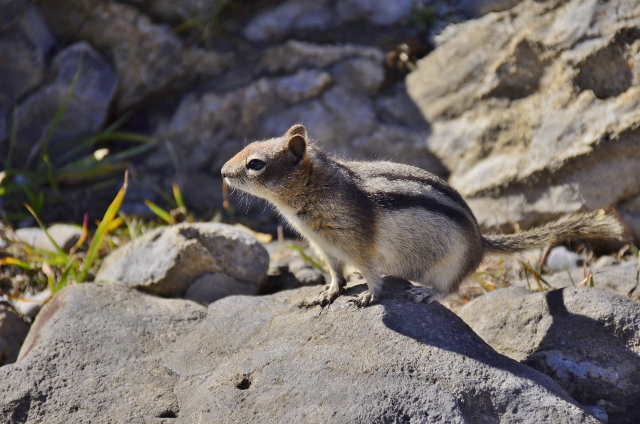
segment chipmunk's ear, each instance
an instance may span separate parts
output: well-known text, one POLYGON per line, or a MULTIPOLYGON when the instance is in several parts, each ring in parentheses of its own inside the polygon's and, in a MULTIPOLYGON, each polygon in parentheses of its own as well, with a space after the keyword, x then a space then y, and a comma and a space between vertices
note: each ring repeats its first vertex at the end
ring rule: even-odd
POLYGON ((306 141, 301 135, 295 135, 288 139, 287 143, 288 151, 294 156, 295 162, 299 162, 305 156, 306 146, 306 141))
POLYGON ((285 136, 290 137, 294 136, 295 135, 299 135, 305 139, 306 141, 307 137, 307 133, 306 130, 304 126, 300 124, 297 124, 293 126, 285 133, 285 136))
POLYGON ((307 141, 307 136, 305 127, 302 125, 295 125, 288 130, 285 136, 288 137, 287 144, 288 151, 294 156, 296 162, 298 162, 305 156, 307 141))

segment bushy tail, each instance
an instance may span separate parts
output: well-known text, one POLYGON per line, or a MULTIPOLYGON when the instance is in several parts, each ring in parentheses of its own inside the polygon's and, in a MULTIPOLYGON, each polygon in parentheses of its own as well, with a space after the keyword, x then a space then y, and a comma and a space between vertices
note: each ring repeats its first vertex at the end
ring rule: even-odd
POLYGON ((515 234, 509 235, 485 235, 482 240, 485 251, 490 252, 514 252, 539 247, 543 247, 549 244, 556 244, 570 239, 589 240, 621 240, 624 235, 624 229, 621 223, 612 216, 596 212, 591 212, 574 215, 563 221, 556 221, 515 234))

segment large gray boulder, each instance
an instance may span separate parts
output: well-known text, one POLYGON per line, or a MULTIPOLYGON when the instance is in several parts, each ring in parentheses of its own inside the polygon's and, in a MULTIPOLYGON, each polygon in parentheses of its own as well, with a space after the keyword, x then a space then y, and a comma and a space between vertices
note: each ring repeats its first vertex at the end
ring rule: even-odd
MULTIPOLYGON (((407 77, 408 91, 432 126, 433 132, 427 140, 429 147, 451 171, 450 183, 464 195, 484 228, 495 227, 510 231, 513 221, 527 227, 574 211, 617 206, 640 195, 640 80, 639 75, 640 3, 626 0, 599 2, 594 0, 544 1, 525 0, 511 10, 492 14, 448 29, 442 37, 443 44, 419 62, 418 69, 407 77)), ((629 205, 628 214, 640 216, 637 202, 629 205)), ((640 236, 640 226, 635 225, 636 237, 640 236)))
POLYGON ((478 335, 499 352, 549 375, 574 398, 583 404, 604 407, 612 423, 638 423, 640 419, 640 304, 620 296, 593 288, 575 287, 541 293, 533 293, 521 288, 514 287, 494 291, 469 303, 458 313, 478 335))
MULTIPOLYGON (((96 275, 96 281, 110 282, 133 288, 138 288, 166 296, 180 295, 201 276, 212 273, 223 273, 243 286, 240 292, 229 292, 229 294, 247 293, 243 283, 253 286, 255 291, 266 276, 269 262, 269 257, 265 248, 249 233, 236 227, 220 223, 201 223, 191 224, 185 223, 172 226, 158 228, 111 252, 105 259, 96 275)), ((226 278, 224 284, 229 284, 226 278)))
POLYGON ((545 375, 496 353, 452 313, 437 303, 428 305, 410 303, 393 290, 379 304, 359 311, 342 297, 330 309, 299 309, 296 305, 303 298, 317 293, 317 288, 295 290, 264 297, 228 297, 212 304, 208 310, 189 301, 157 298, 121 287, 85 284, 67 287, 48 303, 37 318, 16 364, 0 368, 0 415, 9 423, 28 422, 152 422, 164 418, 176 418, 181 422, 393 422, 397 421, 448 422, 598 423, 545 375))

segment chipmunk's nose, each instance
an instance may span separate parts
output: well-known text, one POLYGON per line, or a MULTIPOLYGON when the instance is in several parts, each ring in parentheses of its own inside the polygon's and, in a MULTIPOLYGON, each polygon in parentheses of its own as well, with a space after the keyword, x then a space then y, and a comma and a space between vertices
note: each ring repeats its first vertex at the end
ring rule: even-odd
POLYGON ((224 179, 225 178, 230 176, 230 169, 231 167, 228 161, 227 163, 225 163, 221 169, 221 175, 224 179))

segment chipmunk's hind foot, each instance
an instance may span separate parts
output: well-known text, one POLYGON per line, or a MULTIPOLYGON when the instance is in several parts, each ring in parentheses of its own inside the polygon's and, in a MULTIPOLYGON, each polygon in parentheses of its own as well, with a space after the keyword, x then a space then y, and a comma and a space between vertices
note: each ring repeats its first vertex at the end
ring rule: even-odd
POLYGON ((407 298, 413 302, 418 303, 423 303, 428 304, 438 300, 439 296, 436 292, 431 289, 421 286, 416 286, 414 285, 406 290, 406 294, 407 298))

